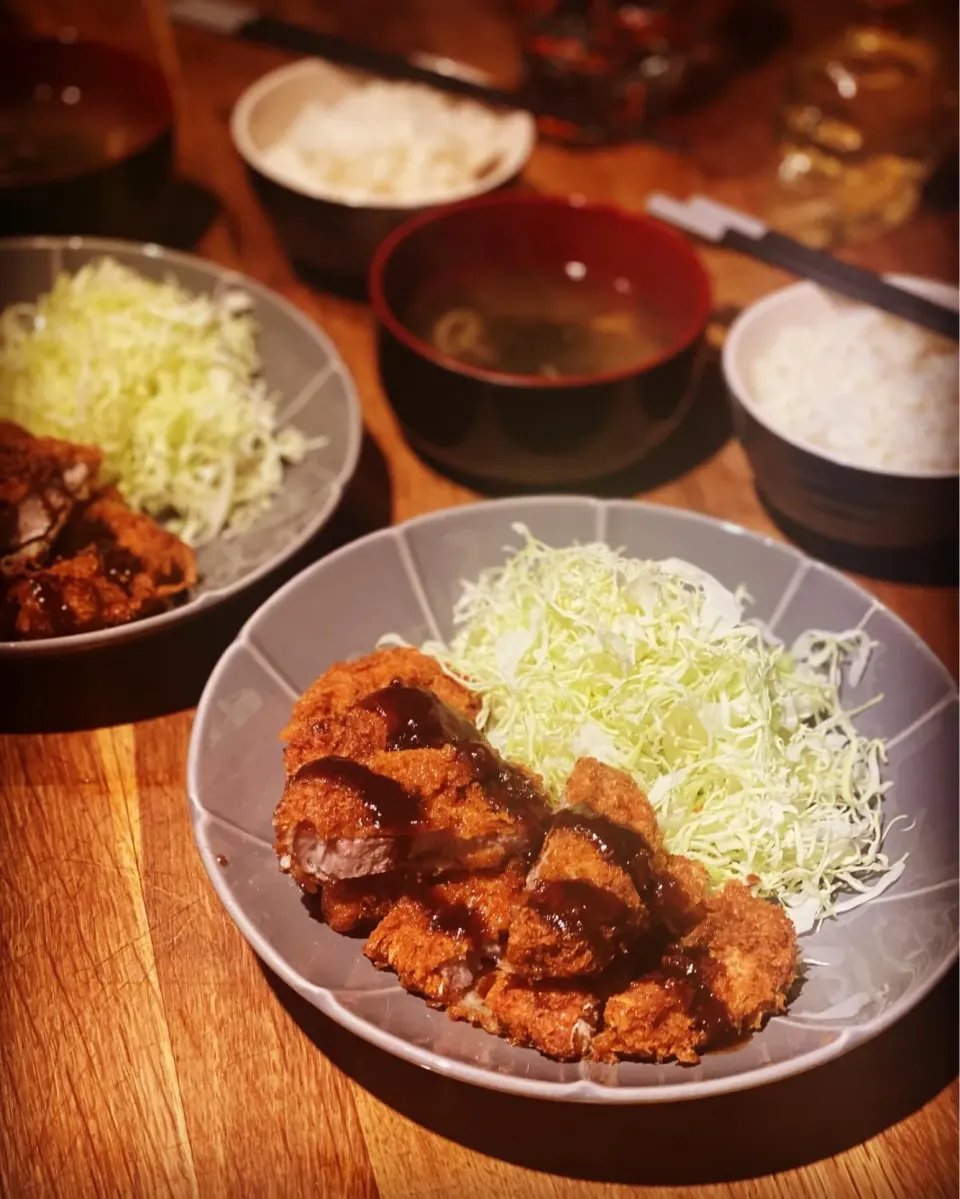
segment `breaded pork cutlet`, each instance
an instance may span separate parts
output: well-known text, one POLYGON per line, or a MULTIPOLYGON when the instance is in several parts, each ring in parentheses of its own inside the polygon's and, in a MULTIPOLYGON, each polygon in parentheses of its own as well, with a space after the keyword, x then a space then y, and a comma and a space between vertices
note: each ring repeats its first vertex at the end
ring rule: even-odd
POLYGON ((646 797, 627 775, 586 757, 577 761, 565 789, 565 805, 556 815, 528 881, 528 895, 512 929, 507 960, 511 968, 528 979, 565 978, 599 974, 655 922, 657 864, 666 862, 655 815, 646 797))
POLYGON ((599 1020, 602 1004, 594 991, 574 981, 527 983, 511 975, 498 972, 481 979, 476 989, 467 993, 448 1009, 449 1017, 476 1024, 492 1035, 501 1036, 520 1047, 530 1047, 556 1060, 578 1060, 589 1055, 591 1043, 599 1020))
POLYGON ((87 499, 96 480, 102 457, 98 449, 45 437, 35 437, 14 422, 0 420, 0 575, 16 572, 28 564, 44 561, 59 533, 77 504, 87 499))
POLYGON ((273 819, 280 865, 307 889, 334 879, 360 878, 398 869, 434 876, 465 869, 492 869, 539 846, 548 811, 534 779, 517 770, 515 787, 505 792, 488 786, 485 779, 478 780, 474 764, 451 746, 372 754, 365 765, 336 756, 304 764, 288 782, 273 819))
POLYGON ((406 878, 401 874, 389 873, 370 877, 332 881, 317 887, 321 917, 335 932, 346 935, 367 935, 388 913, 393 905, 404 892, 406 878))
POLYGON ((387 748, 387 731, 385 719, 375 709, 357 706, 361 700, 395 683, 430 691, 451 708, 472 718, 480 711, 480 701, 465 688, 445 674, 437 661, 412 648, 403 647, 380 650, 351 662, 338 662, 317 679, 296 702, 288 724, 280 736, 286 742, 285 762, 288 772, 293 773, 304 763, 324 756, 335 755, 363 761, 373 752, 387 748))
POLYGON ((165 610, 174 596, 196 581, 194 552, 176 537, 157 526, 151 518, 132 511, 111 493, 75 510, 54 545, 55 561, 26 571, 6 584, 3 608, 10 635, 23 639, 34 639, 96 630, 118 625, 165 610))
POLYGON ((396 901, 368 938, 364 953, 378 968, 394 970, 404 988, 423 994, 434 1006, 452 1003, 472 987, 484 964, 498 959, 511 916, 520 899, 524 871, 515 863, 500 872, 468 874, 438 884, 416 887, 396 901))
POLYGON ((626 991, 610 996, 604 1007, 604 1027, 593 1042, 594 1055, 602 1061, 615 1061, 624 1056, 695 1063, 703 1050, 757 1029, 766 1017, 784 1010, 787 992, 796 975, 797 948, 794 928, 781 906, 755 897, 740 883, 728 883, 720 893, 705 900, 705 917, 663 955, 659 967, 632 983, 626 991))
POLYGON ((71 556, 93 548, 100 552, 104 560, 104 572, 107 577, 132 575, 144 589, 146 579, 158 598, 166 600, 192 587, 197 581, 195 552, 176 535, 161 527, 149 516, 131 509, 116 490, 108 489, 95 497, 91 502, 76 509, 54 546, 54 555, 71 556))
POLYGON ((507 966, 527 979, 566 978, 599 974, 649 923, 649 913, 635 882, 635 857, 646 852, 640 843, 634 844, 628 831, 583 808, 565 808, 557 814, 529 877, 524 902, 513 923, 508 944, 507 966))
POLYGON ((637 863, 649 867, 646 876, 638 879, 643 899, 649 909, 652 925, 663 927, 675 937, 692 927, 704 914, 704 904, 709 888, 709 875, 700 864, 682 856, 669 854, 665 849, 654 809, 640 787, 625 773, 591 758, 579 758, 568 779, 565 790, 565 803, 572 807, 589 810, 621 827, 632 830, 653 853, 647 862, 637 863))
POLYGON ((357 698, 344 717, 331 717, 331 724, 341 724, 359 710, 371 720, 375 734, 365 735, 366 753, 354 756, 330 755, 304 762, 290 775, 274 817, 276 849, 282 865, 306 890, 334 879, 360 878, 402 868, 432 877, 460 869, 496 869, 511 857, 537 851, 550 812, 537 778, 504 762, 490 747, 469 718, 426 689, 397 682, 357 698))

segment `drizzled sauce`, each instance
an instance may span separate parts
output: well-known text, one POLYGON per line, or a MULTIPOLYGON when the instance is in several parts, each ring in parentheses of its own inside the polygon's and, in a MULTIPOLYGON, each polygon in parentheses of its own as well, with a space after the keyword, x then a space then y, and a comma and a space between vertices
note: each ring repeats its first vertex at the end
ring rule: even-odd
POLYGON ((463 903, 450 904, 437 896, 432 896, 427 901, 430 917, 431 929, 441 932, 458 940, 469 939, 479 945, 483 932, 481 924, 476 915, 463 903))
POLYGON ((581 879, 562 879, 539 883, 528 898, 528 905, 551 927, 560 934, 593 944, 606 940, 613 931, 630 916, 625 903, 612 893, 581 879))
POLYGON ((377 713, 385 720, 388 750, 453 747, 462 761, 470 766, 475 781, 482 786, 489 801, 524 820, 545 821, 549 812, 534 782, 521 770, 503 761, 489 745, 471 720, 451 707, 429 690, 394 682, 364 698, 358 706, 377 713))
POLYGON ((87 613, 84 620, 80 619, 78 607, 70 603, 64 583, 54 575, 41 575, 30 580, 30 590, 38 608, 44 615, 54 636, 67 635, 76 632, 83 626, 90 627, 99 623, 100 609, 100 599, 96 588, 89 584, 75 583, 74 587, 83 588, 84 598, 88 598, 94 610, 87 613))
POLYGON ((737 1031, 726 1006, 715 994, 711 986, 716 966, 708 951, 700 946, 673 950, 663 957, 658 967, 648 977, 661 981, 678 998, 698 1029, 709 1042, 723 1041, 732 1038, 737 1031))
POLYGON ((352 759, 332 756, 305 763, 299 768, 294 777, 295 782, 307 779, 323 779, 346 788, 360 800, 374 829, 394 833, 409 832, 419 826, 422 820, 419 797, 408 791, 396 781, 376 773, 352 759))
POLYGON ((447 744, 461 745, 479 741, 480 734, 471 720, 445 703, 429 690, 395 682, 370 694, 357 705, 361 708, 378 713, 385 720, 387 736, 387 748, 392 751, 425 748, 437 748, 447 744))
POLYGON ((588 838, 607 862, 624 870, 632 880, 639 894, 644 897, 655 884, 652 860, 653 851, 643 836, 631 828, 617 824, 605 817, 584 808, 567 808, 561 810, 555 818, 552 827, 574 831, 588 838))
POLYGON ((143 572, 143 564, 137 556, 121 545, 110 543, 96 546, 103 564, 103 571, 107 579, 121 587, 128 591, 134 575, 143 572))

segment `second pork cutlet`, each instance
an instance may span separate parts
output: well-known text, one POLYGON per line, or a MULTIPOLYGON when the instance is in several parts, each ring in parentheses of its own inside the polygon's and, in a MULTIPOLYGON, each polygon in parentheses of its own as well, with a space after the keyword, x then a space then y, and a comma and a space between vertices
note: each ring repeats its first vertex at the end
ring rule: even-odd
POLYGON ((53 560, 44 566, 29 569, 6 583, 3 601, 3 618, 6 634, 19 639, 36 639, 86 632, 120 625, 166 610, 174 597, 197 579, 192 550, 145 515, 133 512, 120 500, 109 494, 75 510, 52 548, 53 560))
POLYGON ((193 550, 177 536, 162 527, 149 515, 132 510, 115 490, 109 489, 95 497, 91 502, 76 509, 53 547, 54 557, 68 557, 94 548, 102 555, 104 575, 120 579, 128 574, 146 576, 159 599, 169 599, 191 588, 197 581, 196 557, 193 550))
POLYGON ((577 1060, 589 1056, 590 1046, 599 1020, 602 1004, 596 994, 586 986, 573 981, 527 983, 510 975, 498 972, 481 979, 478 987, 464 995, 447 1010, 450 1017, 476 1024, 492 1035, 501 1036, 518 1046, 533 1048, 547 1056, 559 1060, 577 1060))
POLYGON ((337 663, 317 679, 296 702, 289 722, 280 737, 286 742, 285 759, 287 770, 292 773, 305 762, 324 756, 334 755, 364 760, 370 753, 387 748, 386 721, 375 710, 358 706, 362 700, 395 683, 430 691, 451 708, 472 718, 480 711, 480 701, 465 688, 445 674, 437 661, 413 648, 401 647, 380 650, 350 662, 337 663))
POLYGON ((363 764, 342 757, 329 757, 306 763, 289 779, 273 819, 280 863, 306 890, 333 879, 359 878, 402 868, 432 876, 463 869, 495 869, 513 857, 537 850, 549 812, 536 780, 525 773, 508 767, 494 756, 479 755, 481 764, 452 745, 446 747, 377 752, 363 764))
POLYGON ((46 437, 35 437, 20 426, 10 421, 0 421, 0 575, 18 572, 29 563, 39 564, 46 559, 54 540, 78 503, 87 499, 97 477, 102 457, 98 449, 46 437))
POLYGON ((606 1001, 604 1009, 604 1028, 594 1041, 594 1056, 607 1062, 630 1056, 661 1061, 673 1059, 692 1064, 706 1048, 724 1044, 759 1027, 766 1017, 784 1010, 788 990, 796 975, 797 951, 795 929, 781 906, 755 897, 739 883, 728 883, 723 890, 705 901, 706 915, 690 932, 665 952, 658 967, 606 1001))
POLYGON ((396 901, 368 938, 364 953, 378 968, 394 970, 404 988, 424 995, 434 1006, 453 1002, 472 987, 484 963, 497 959, 512 912, 520 898, 523 882, 523 871, 515 864, 498 873, 475 873, 450 879, 442 883, 416 887, 396 901))

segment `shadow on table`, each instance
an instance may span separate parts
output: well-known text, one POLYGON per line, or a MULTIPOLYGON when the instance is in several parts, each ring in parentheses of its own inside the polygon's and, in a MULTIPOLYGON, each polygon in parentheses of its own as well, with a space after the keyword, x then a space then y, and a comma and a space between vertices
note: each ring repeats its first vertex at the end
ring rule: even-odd
POLYGON ((340 1028, 299 996, 266 967, 261 967, 279 1000, 313 1043, 332 1063, 375 1097, 423 1127, 474 1150, 530 1169, 587 1180, 658 1186, 694 1186, 756 1177, 791 1169, 841 1153, 910 1116, 946 1087, 957 1073, 957 973, 954 969, 925 1001, 884 1034, 835 1061, 785 1081, 716 1098, 649 1106, 603 1107, 531 1100, 488 1091, 444 1078, 393 1057, 340 1028))
POLYGON ((842 570, 881 580, 925 586, 956 586, 960 575, 956 538, 937 544, 900 549, 860 547, 833 540, 805 528, 779 511, 758 491, 758 498, 771 519, 786 536, 807 554, 842 570))
POLYGON ((254 610, 293 575, 337 547, 391 523, 391 487, 385 461, 376 443, 365 433, 359 467, 331 521, 293 557, 243 593, 184 622, 124 644, 100 650, 47 657, 0 660, 0 733, 74 730, 147 719, 194 706, 218 658, 254 610))
POLYGON ((221 205, 216 195, 197 181, 177 176, 171 183, 161 211, 150 232, 150 239, 162 245, 185 251, 194 248, 221 212, 221 205))

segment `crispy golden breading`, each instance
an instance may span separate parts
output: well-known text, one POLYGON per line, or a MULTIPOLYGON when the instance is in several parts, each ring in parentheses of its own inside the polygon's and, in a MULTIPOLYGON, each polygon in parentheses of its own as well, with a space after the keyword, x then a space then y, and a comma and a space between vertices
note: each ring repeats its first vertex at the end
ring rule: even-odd
POLYGON ((637 1058, 696 1062, 701 1051, 757 1028, 766 1015, 782 1010, 796 969, 795 931, 783 911, 733 884, 714 895, 703 866, 667 851, 648 799, 627 775, 588 758, 578 761, 567 783, 565 808, 551 812, 538 779, 499 758, 472 723, 478 700, 417 651, 386 651, 332 668, 304 695, 285 733, 288 782, 274 816, 279 864, 307 891, 319 890, 322 915, 336 932, 370 932, 363 951, 378 969, 395 971, 401 984, 451 1016, 559 1060, 637 1058))
POLYGON ((498 960, 503 940, 522 891, 524 872, 519 863, 510 863, 503 871, 463 873, 433 885, 412 885, 392 906, 368 938, 364 953, 380 969, 393 969, 405 987, 423 994, 435 1005, 451 1003, 468 990, 481 972, 481 962, 498 960))
POLYGON ((739 1031, 751 1030, 759 1026, 766 1015, 783 1010, 797 968, 797 945, 795 928, 780 904, 757 898, 742 884, 732 882, 706 901, 706 916, 679 942, 683 950, 703 950, 722 967, 712 980, 712 990, 726 1008, 739 1031))
POLYGON ((492 960, 499 958, 515 920, 522 899, 526 873, 525 865, 519 860, 512 860, 500 871, 480 871, 460 873, 433 885, 431 889, 432 895, 451 906, 463 905, 473 914, 483 956, 492 960))
POLYGON ((532 886, 514 920, 509 939, 507 959, 512 969, 529 979, 564 978, 600 973, 647 921, 647 910, 628 871, 615 860, 609 859, 584 828, 555 825, 547 835, 531 876, 532 886))
POLYGON ((603 1029, 594 1042, 594 1054, 601 1060, 614 1061, 623 1056, 695 1062, 704 1048, 757 1029, 766 1017, 784 1010, 787 992, 796 974, 797 945, 793 926, 780 906, 752 896, 747 888, 731 882, 720 893, 706 900, 706 916, 684 937, 665 952, 660 968, 631 983, 627 990, 609 997, 604 1008, 603 1029))
POLYGON ((321 764, 308 763, 289 780, 274 816, 277 854, 299 883, 312 876, 322 881, 381 873, 404 865, 434 875, 457 869, 495 869, 508 859, 538 846, 548 808, 524 816, 494 802, 474 776, 473 767, 451 747, 372 753, 365 765, 349 764, 347 778, 317 777, 314 772, 321 764))
POLYGON ((586 807, 613 822, 632 829, 643 837, 652 850, 662 846, 662 838, 652 806, 640 787, 625 773, 587 756, 577 760, 565 786, 564 799, 567 806, 574 807, 586 807))
POLYGON ((588 808, 612 822, 635 831, 654 852, 651 862, 650 886, 644 889, 643 898, 650 910, 653 924, 663 924, 673 936, 681 935, 702 917, 703 905, 709 886, 709 875, 700 864, 683 857, 667 853, 652 805, 638 785, 625 773, 591 758, 581 758, 575 764, 565 788, 566 804, 588 808))
POLYGON ((164 610, 171 599, 197 581, 194 553, 176 537, 159 527, 150 517, 131 511, 116 492, 108 491, 87 502, 100 468, 101 451, 48 438, 36 438, 9 422, 0 422, 0 638, 33 639, 92 631, 117 625, 164 610))
POLYGON ((649 896, 650 904, 654 923, 663 927, 673 936, 680 936, 694 926, 703 916, 706 910, 705 906, 710 890, 709 875, 701 864, 685 857, 660 851, 654 859, 655 884, 649 896))
POLYGON ((384 918, 403 891, 405 879, 395 874, 385 874, 372 877, 330 881, 320 888, 320 907, 323 918, 335 932, 348 935, 367 934, 384 918))
POLYGON ((469 989, 480 969, 480 950, 476 937, 471 935, 469 913, 455 911, 446 925, 438 917, 440 911, 411 896, 402 896, 371 933, 364 948, 364 954, 380 969, 394 970, 404 988, 423 995, 434 1006, 452 1002, 469 989))
POLYGON ((352 662, 337 663, 316 680, 296 702, 288 724, 280 736, 286 742, 285 759, 287 770, 292 773, 305 762, 333 754, 363 761, 370 753, 387 748, 384 722, 377 714, 354 707, 364 697, 398 680, 406 685, 427 688, 452 707, 474 718, 480 709, 480 700, 445 674, 437 661, 411 648, 382 649, 352 662))
POLYGON ((594 991, 572 982, 525 983, 507 974, 497 973, 490 985, 488 978, 476 994, 467 994, 447 1011, 450 1017, 479 1025, 491 1034, 502 1036, 517 1046, 534 1048, 549 1057, 561 1060, 577 1060, 589 1055, 591 1041, 599 1019, 601 1004, 594 991))
POLYGON ((615 1062, 622 1057, 635 1057, 647 1060, 664 1061, 671 1059, 690 1064, 699 1061, 699 1052, 706 1038, 688 1011, 680 995, 661 981, 645 976, 630 983, 627 989, 608 998, 603 1009, 603 1028, 593 1040, 593 1056, 602 1061, 615 1062))
POLYGON ((55 538, 77 504, 87 498, 98 474, 102 456, 98 449, 46 437, 36 437, 11 421, 0 421, 0 573, 16 571, 29 562, 41 562, 46 558, 55 538))

